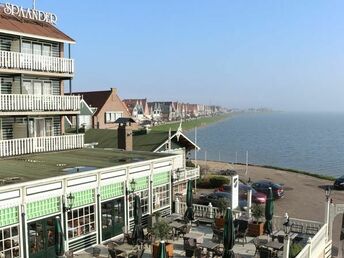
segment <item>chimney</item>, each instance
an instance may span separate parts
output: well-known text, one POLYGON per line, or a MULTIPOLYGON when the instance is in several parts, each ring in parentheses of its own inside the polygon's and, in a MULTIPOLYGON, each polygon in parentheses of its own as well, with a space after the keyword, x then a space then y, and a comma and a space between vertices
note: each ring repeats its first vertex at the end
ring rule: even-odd
POLYGON ((116 120, 115 123, 118 123, 118 130, 117 128, 118 136, 118 149, 120 149, 128 151, 132 151, 133 149, 133 135, 132 129, 133 129, 131 124, 136 122, 133 119, 129 118, 120 118, 116 120))
POLYGON ((110 88, 112 93, 117 94, 117 88, 112 88, 114 87, 110 88))

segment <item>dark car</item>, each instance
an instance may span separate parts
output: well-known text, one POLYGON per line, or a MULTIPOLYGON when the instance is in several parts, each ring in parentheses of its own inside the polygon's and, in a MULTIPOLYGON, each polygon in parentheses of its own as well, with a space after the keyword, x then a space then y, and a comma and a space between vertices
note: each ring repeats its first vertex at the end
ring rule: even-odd
POLYGON ((334 189, 340 190, 344 189, 344 176, 340 176, 342 177, 337 178, 334 183, 334 189))
POLYGON ((263 193, 267 195, 270 187, 272 188, 273 195, 275 199, 278 199, 283 197, 284 195, 284 189, 282 185, 275 183, 271 181, 266 180, 262 180, 260 181, 259 181, 252 183, 251 187, 255 189, 258 193, 259 192, 263 193))
MULTIPOLYGON (((259 192, 258 192, 250 186, 248 185, 243 184, 239 184, 239 199, 247 199, 247 195, 249 190, 251 189, 252 191, 252 202, 254 203, 261 204, 265 204, 267 199, 266 194, 259 192)), ((229 185, 223 185, 222 187, 218 189, 219 191, 230 192, 231 192, 231 186, 229 185)))
MULTIPOLYGON (((202 194, 197 202, 198 203, 204 205, 209 205, 210 202, 213 206, 214 207, 218 207, 219 200, 222 198, 226 198, 230 204, 231 197, 231 193, 227 192, 215 192, 202 196, 202 194)), ((239 206, 241 210, 246 210, 247 208, 247 201, 245 200, 240 200, 239 198, 239 206)))

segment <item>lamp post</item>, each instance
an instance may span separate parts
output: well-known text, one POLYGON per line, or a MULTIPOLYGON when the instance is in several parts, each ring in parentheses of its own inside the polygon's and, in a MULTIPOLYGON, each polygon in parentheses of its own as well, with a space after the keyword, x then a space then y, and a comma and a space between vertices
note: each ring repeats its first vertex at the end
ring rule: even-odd
POLYGON ((330 186, 327 186, 325 190, 325 195, 326 199, 325 206, 325 224, 327 224, 326 231, 326 238, 329 239, 329 230, 330 224, 329 226, 330 214, 330 209, 331 197, 330 199, 331 194, 331 190, 330 186))

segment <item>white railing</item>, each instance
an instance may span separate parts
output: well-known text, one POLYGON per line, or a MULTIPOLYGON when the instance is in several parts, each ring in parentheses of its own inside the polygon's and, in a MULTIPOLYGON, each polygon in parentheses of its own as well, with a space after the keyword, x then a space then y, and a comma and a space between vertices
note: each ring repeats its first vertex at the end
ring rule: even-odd
MULTIPOLYGON (((294 218, 289 218, 290 225, 294 224, 299 225, 301 225, 303 229, 303 231, 306 231, 307 227, 321 228, 324 224, 324 223, 316 221, 306 220, 294 218)), ((283 224, 285 223, 285 218, 280 216, 274 216, 272 221, 274 228, 274 230, 284 230, 283 224)))
MULTIPOLYGON (((197 217, 210 218, 214 218, 218 216, 220 213, 219 209, 216 207, 211 206, 213 205, 205 205, 193 204, 193 210, 196 218, 197 217)), ((187 206, 185 202, 176 201, 175 203, 177 207, 176 208, 176 213, 183 214, 185 213, 187 206)), ((236 218, 240 217, 243 213, 242 211, 237 210, 233 210, 233 217, 236 218)))
POLYGON ((4 157, 20 155, 33 153, 44 152, 65 150, 83 148, 84 142, 84 134, 74 134, 72 135, 68 135, 45 137, 37 137, 16 139, 8 140, 4 140, 0 141, 0 157, 4 157))
POLYGON ((296 257, 297 258, 311 258, 316 257, 316 258, 325 256, 326 243, 327 239, 326 235, 327 229, 327 224, 324 224, 314 237, 309 239, 306 246, 303 249, 296 257))
POLYGON ((186 169, 176 171, 172 172, 174 173, 172 177, 177 179, 173 182, 175 186, 177 184, 178 184, 183 181, 192 179, 193 180, 199 178, 200 174, 200 167, 186 167, 186 169))
POLYGON ((17 94, 0 94, 0 111, 80 111, 80 96, 75 96, 53 95, 39 95, 17 94))
POLYGON ((61 73, 74 74, 74 60, 72 59, 63 58, 47 56, 29 54, 17 52, 5 51, 0 51, 0 68, 13 69, 20 69, 34 71, 50 72, 61 73))

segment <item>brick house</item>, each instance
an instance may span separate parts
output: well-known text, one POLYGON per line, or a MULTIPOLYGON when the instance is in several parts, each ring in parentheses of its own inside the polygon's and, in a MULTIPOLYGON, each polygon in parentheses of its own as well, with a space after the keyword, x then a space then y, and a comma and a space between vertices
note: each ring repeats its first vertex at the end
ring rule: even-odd
POLYGON ((73 94, 79 95, 82 97, 89 107, 96 110, 92 118, 92 127, 98 129, 117 129, 118 125, 114 123, 118 118, 123 117, 131 117, 126 106, 121 100, 117 94, 117 88, 111 88, 110 90, 106 91, 79 92, 73 94))

